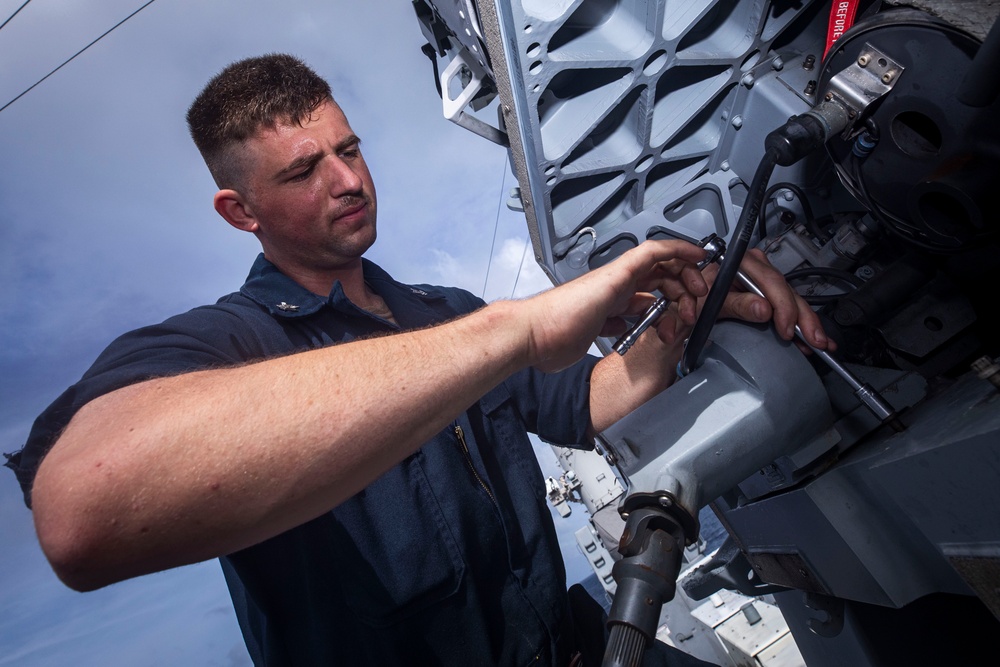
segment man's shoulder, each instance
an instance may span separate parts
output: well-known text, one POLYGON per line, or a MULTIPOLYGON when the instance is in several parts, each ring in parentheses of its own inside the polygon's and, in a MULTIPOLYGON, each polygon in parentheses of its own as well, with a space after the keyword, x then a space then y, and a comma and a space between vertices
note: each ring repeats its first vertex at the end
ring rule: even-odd
POLYGON ((273 318, 264 308, 237 291, 222 297, 214 303, 200 305, 168 317, 160 322, 143 326, 129 332, 125 336, 141 333, 189 333, 198 337, 217 332, 228 335, 243 329, 251 329, 262 326, 276 326, 273 318))

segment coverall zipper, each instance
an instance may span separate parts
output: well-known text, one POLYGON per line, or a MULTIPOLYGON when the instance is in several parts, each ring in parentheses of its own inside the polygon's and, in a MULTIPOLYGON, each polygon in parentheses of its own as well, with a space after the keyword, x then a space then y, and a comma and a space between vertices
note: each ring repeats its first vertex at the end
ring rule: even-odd
POLYGON ((485 492, 489 498, 495 509, 499 512, 499 508, 496 499, 487 485, 477 471, 472 460, 470 451, 465 438, 464 431, 459 423, 454 425, 454 431, 461 447, 465 462, 473 477, 485 492))

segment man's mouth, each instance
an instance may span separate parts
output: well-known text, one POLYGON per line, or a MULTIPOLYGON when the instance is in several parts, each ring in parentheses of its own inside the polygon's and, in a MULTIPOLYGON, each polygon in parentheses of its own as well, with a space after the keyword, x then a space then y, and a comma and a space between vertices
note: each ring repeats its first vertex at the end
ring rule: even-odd
POLYGON ((336 220, 352 216, 362 211, 367 207, 368 203, 366 199, 362 197, 344 197, 333 217, 336 220))

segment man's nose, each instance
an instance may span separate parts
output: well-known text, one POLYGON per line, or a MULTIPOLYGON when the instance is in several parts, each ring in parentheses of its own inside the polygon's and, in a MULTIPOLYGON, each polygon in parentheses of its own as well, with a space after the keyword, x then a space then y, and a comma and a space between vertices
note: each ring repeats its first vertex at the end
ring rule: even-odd
POLYGON ((339 156, 331 156, 328 167, 331 171, 330 187, 331 195, 337 197, 347 194, 354 194, 362 192, 363 188, 363 182, 361 177, 355 170, 354 166, 339 156))

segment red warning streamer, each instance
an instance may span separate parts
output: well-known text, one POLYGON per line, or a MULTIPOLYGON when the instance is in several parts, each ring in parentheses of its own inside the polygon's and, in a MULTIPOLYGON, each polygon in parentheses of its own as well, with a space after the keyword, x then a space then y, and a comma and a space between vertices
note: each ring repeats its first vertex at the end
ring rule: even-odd
POLYGON ((828 29, 826 45, 824 53, 824 58, 836 41, 853 25, 860 0, 834 0, 831 8, 828 29))

